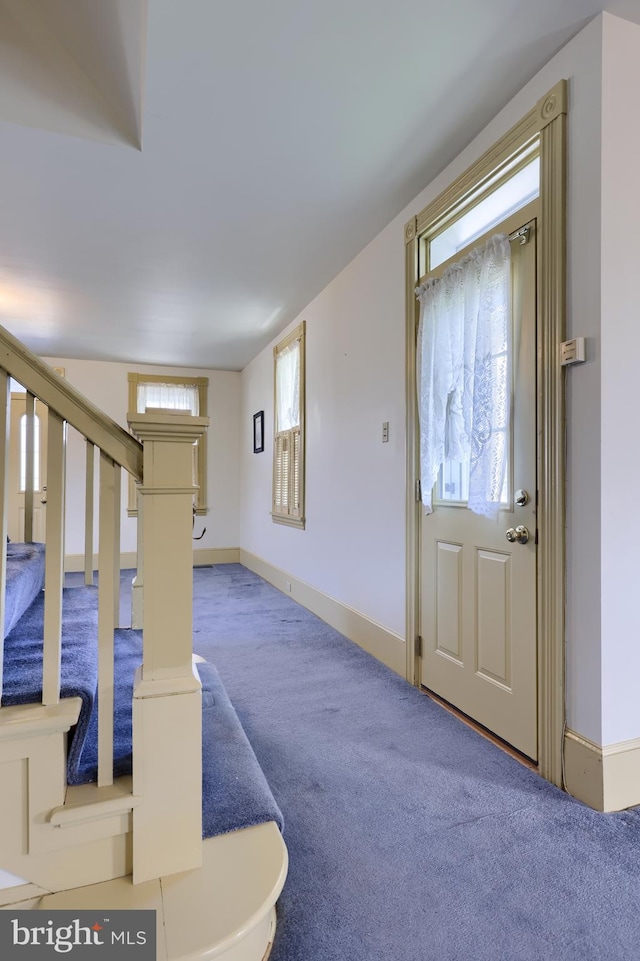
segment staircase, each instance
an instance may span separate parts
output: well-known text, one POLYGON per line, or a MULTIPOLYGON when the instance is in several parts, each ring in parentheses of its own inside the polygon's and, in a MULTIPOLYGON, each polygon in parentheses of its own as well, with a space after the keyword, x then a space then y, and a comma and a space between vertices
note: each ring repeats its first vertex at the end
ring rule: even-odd
MULTIPOLYGON (((207 426, 207 419, 153 410, 127 417, 131 433, 114 423, 0 327, 0 542, 6 544, 11 377, 26 387, 27 451, 33 434, 34 397, 48 407, 46 553, 40 544, 9 545, 0 555, 0 623, 5 625, 0 661, 0 908, 155 908, 158 927, 158 956, 171 961, 211 957, 235 961, 261 961, 268 956, 275 927, 275 904, 287 872, 287 855, 280 831, 282 818, 213 665, 194 663, 192 652, 192 445, 207 426), (86 442, 85 586, 64 588, 65 446, 67 429, 79 430, 86 442), (138 490, 138 565, 133 589, 136 630, 119 627, 121 470, 133 475, 138 490), (98 586, 93 586, 94 526, 98 531, 98 586)), ((32 463, 26 455, 25 540, 30 540, 33 527, 32 463)))

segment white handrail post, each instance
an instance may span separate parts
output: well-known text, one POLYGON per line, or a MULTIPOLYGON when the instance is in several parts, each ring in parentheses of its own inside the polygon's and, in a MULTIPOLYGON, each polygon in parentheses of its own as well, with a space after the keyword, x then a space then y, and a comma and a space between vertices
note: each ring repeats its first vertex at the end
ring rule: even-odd
POLYGON ((193 583, 192 518, 193 493, 192 445, 207 428, 209 419, 148 409, 145 414, 128 414, 129 427, 143 443, 143 481, 138 494, 144 506, 137 523, 142 524, 144 601, 143 664, 135 676, 133 709, 133 792, 141 799, 133 814, 133 881, 137 883, 200 866, 202 862, 202 728, 200 683, 192 661, 192 605, 193 583))

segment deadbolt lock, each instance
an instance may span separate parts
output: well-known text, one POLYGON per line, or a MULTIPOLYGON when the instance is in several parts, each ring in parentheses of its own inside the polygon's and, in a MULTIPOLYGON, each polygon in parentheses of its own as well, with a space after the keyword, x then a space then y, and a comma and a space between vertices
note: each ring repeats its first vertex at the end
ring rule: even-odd
POLYGON ((527 491, 523 489, 520 489, 515 492, 515 504, 518 506, 525 506, 529 501, 529 495, 527 491))

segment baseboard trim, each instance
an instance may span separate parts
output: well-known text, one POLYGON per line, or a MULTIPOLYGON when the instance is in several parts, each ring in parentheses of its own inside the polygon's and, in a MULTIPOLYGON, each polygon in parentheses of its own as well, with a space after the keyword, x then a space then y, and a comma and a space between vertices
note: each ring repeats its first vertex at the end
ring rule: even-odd
MULTIPOLYGON (((214 564, 235 563, 240 563, 240 549, 236 548, 194 548, 193 555, 193 566, 205 566, 214 564)), ((84 554, 67 554, 65 558, 65 573, 84 571, 84 554)), ((121 552, 120 557, 120 570, 135 569, 137 564, 137 552, 121 552)), ((98 554, 93 554, 93 570, 98 570, 98 554)))
POLYGON ((234 548, 210 548, 194 549, 194 566, 204 566, 217 564, 236 563, 240 563, 240 549, 236 547, 234 548))
POLYGON ((351 608, 291 574, 277 567, 260 557, 241 548, 239 552, 241 563, 326 622, 404 678, 406 674, 406 655, 404 639, 356 610, 351 608))
POLYGON ((640 738, 603 746, 599 746, 568 728, 564 737, 565 785, 568 792, 594 809, 605 812, 619 811, 640 804, 640 738))

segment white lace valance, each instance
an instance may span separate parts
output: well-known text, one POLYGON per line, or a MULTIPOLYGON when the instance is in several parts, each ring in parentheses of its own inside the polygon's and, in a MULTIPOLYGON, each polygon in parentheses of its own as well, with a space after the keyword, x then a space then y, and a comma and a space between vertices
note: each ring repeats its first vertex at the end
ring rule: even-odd
POLYGON ((510 244, 507 236, 498 235, 457 263, 446 269, 441 278, 429 281, 415 290, 421 305, 417 350, 417 373, 422 497, 426 510, 431 513, 432 490, 445 459, 459 460, 470 456, 469 510, 494 517, 499 509, 508 452, 510 404, 510 244))

